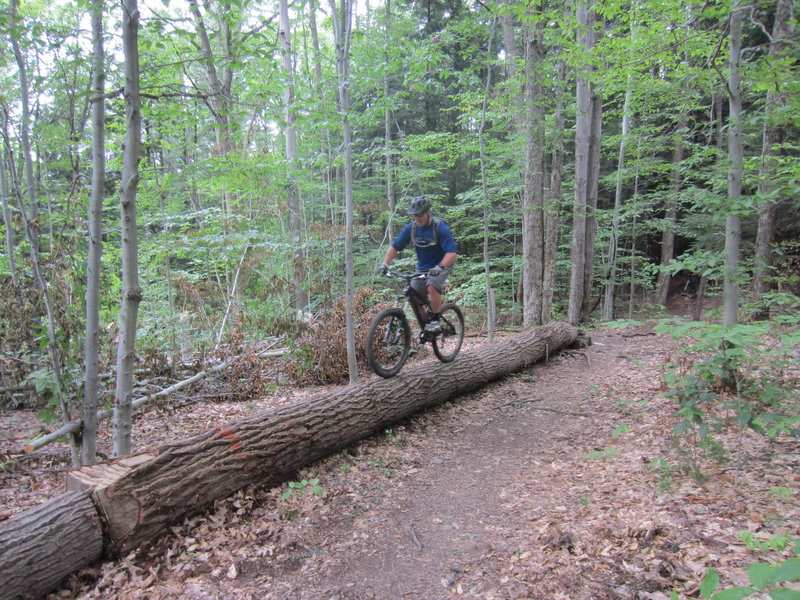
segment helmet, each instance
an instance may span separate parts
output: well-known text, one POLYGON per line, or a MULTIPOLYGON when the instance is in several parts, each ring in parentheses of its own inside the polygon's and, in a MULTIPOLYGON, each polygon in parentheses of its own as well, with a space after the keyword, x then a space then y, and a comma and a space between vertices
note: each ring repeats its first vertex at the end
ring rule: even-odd
POLYGON ((410 200, 407 210, 407 215, 415 215, 423 213, 431 209, 431 203, 429 199, 425 196, 416 196, 410 200))

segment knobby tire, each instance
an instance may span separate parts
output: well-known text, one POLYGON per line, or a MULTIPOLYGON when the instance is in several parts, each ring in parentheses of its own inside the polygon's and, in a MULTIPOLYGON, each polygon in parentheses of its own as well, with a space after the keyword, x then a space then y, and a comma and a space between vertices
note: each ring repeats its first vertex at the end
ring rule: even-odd
POLYGON ((378 375, 385 378, 390 378, 397 374, 405 363, 410 351, 411 343, 411 330, 407 319, 403 310, 399 307, 385 308, 375 316, 370 325, 367 338, 366 355, 371 368, 378 375))
POLYGON ((453 361, 458 354, 463 343, 464 331, 464 319, 463 314, 459 308, 453 303, 446 303, 442 308, 440 319, 443 330, 432 342, 433 350, 439 360, 446 363, 453 361))

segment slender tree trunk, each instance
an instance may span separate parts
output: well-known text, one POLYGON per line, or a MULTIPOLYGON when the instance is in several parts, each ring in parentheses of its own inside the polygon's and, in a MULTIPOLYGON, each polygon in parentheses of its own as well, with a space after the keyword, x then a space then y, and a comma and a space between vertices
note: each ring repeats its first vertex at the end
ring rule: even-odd
MULTIPOLYGON (((38 202, 29 133, 30 117, 28 82, 25 61, 15 36, 11 36, 13 50, 19 70, 21 99, 22 103, 22 116, 21 134, 27 198, 28 202, 27 207, 17 178, 14 174, 13 159, 9 161, 12 171, 12 181, 15 187, 19 211, 25 227, 30 247, 30 258, 36 284, 41 293, 47 321, 46 325, 50 363, 53 372, 56 400, 62 420, 66 423, 71 420, 70 408, 63 376, 61 353, 56 335, 57 326, 51 298, 40 260, 40 235, 38 202)), ((77 467, 80 463, 80 437, 76 434, 69 437, 72 463, 77 467)), ((12 0, 10 6, 11 16, 16 25, 17 15, 17 0, 12 0)))
MULTIPOLYGON (((773 190, 773 181, 776 159, 781 154, 780 145, 783 139, 783 125, 774 123, 775 113, 780 109, 787 110, 788 96, 785 90, 774 91, 771 87, 767 93, 765 108, 765 120, 762 150, 762 160, 758 190, 761 201, 755 251, 755 262, 753 276, 753 290, 756 301, 761 300, 764 295, 770 291, 771 249, 775 224, 775 213, 777 201, 771 197, 773 190)), ((794 0, 778 0, 770 47, 770 56, 777 61, 782 60, 791 47, 795 32, 794 0)), ((757 317, 769 318, 769 309, 765 304, 757 317)))
POLYGON ((741 136, 742 122, 742 106, 740 76, 740 70, 742 35, 742 10, 735 1, 731 9, 729 43, 729 78, 728 83, 729 105, 728 147, 730 164, 728 174, 728 202, 730 211, 726 219, 724 280, 723 291, 723 325, 728 326, 736 325, 738 321, 739 291, 739 256, 741 237, 740 219, 737 210, 742 193, 743 151, 741 136))
POLYGON ((16 281, 17 275, 15 249, 15 233, 13 222, 7 173, 7 145, 6 141, 8 138, 7 129, 8 114, 3 106, 3 127, 2 132, 3 136, 2 145, 0 148, 0 198, 2 198, 2 207, 6 249, 8 264, 12 282, 16 281))
MULTIPOLYGON (((587 321, 591 318, 592 306, 592 295, 594 276, 595 250, 595 244, 597 228, 597 219, 596 215, 599 191, 602 123, 602 97, 594 84, 590 84, 591 98, 591 112, 590 137, 588 195, 586 217, 586 230, 583 295, 581 303, 581 321, 587 321)), ((594 13, 590 11, 590 44, 592 48, 596 42, 596 34, 593 29, 594 13)))
POLYGON ((292 256, 293 272, 293 305, 298 316, 306 308, 306 295, 303 290, 305 257, 302 249, 303 225, 301 201, 296 177, 297 145, 294 81, 295 77, 294 58, 291 42, 291 33, 288 6, 288 0, 279 0, 280 22, 279 37, 286 81, 284 86, 285 142, 288 186, 287 193, 290 232, 295 249, 292 256))
POLYGON ((354 269, 353 250, 354 220, 352 162, 352 133, 348 115, 350 110, 349 81, 349 62, 350 40, 352 28, 352 0, 341 0, 341 8, 337 9, 335 0, 329 0, 332 11, 336 46, 336 59, 338 78, 338 90, 339 106, 342 117, 345 159, 344 174, 345 218, 346 306, 347 349, 349 380, 354 384, 358 378, 355 342, 354 319, 354 269))
POLYGON ((493 43, 496 24, 496 19, 493 18, 488 43, 487 74, 481 113, 481 121, 478 132, 479 154, 483 208, 483 254, 487 309, 487 330, 489 343, 494 343, 495 317, 495 295, 491 283, 491 274, 489 244, 489 232, 490 228, 489 217, 490 200, 488 192, 485 141, 484 135, 485 131, 488 100, 492 87, 492 77, 493 43))
POLYGON ((622 128, 618 159, 614 209, 612 220, 611 238, 609 244, 608 273, 608 282, 605 287, 604 316, 605 321, 613 321, 615 312, 615 297, 620 214, 623 202, 624 172, 626 157, 626 150, 630 127, 630 109, 632 76, 629 76, 623 107, 622 128))
POLYGON ((684 157, 684 137, 688 123, 688 115, 684 112, 681 116, 675 138, 675 146, 672 161, 672 176, 669 193, 667 200, 664 229, 662 233, 660 266, 661 270, 658 277, 657 287, 659 304, 666 306, 668 301, 671 278, 665 269, 674 256, 675 228, 677 220, 678 198, 681 189, 682 179, 680 168, 684 157))
MULTIPOLYGON (((33 251, 38 254, 40 242, 38 233, 39 229, 39 203, 35 183, 32 153, 30 139, 30 113, 29 86, 26 62, 15 35, 10 35, 12 50, 15 57, 19 72, 20 90, 20 97, 22 117, 20 128, 20 136, 22 144, 23 158, 23 166, 25 177, 25 182, 27 189, 26 194, 29 200, 28 215, 31 225, 37 232, 33 239, 29 242, 34 245, 33 251)), ((18 0, 10 0, 9 6, 12 20, 16 25, 18 0)))
POLYGON ((120 196, 122 231, 122 301, 119 316, 119 337, 117 349, 117 376, 113 423, 113 455, 118 456, 130 453, 132 445, 131 439, 133 386, 136 333, 138 310, 142 295, 138 277, 138 243, 136 219, 136 198, 139 178, 138 167, 141 143, 141 127, 138 36, 139 21, 138 0, 122 0, 123 22, 122 34, 125 77, 126 134, 120 188, 120 196))
POLYGON ((394 180, 392 148, 392 125, 393 113, 390 100, 389 69, 391 62, 390 48, 392 15, 391 6, 391 0, 385 0, 385 17, 386 21, 384 35, 384 44, 385 50, 384 57, 387 66, 383 79, 383 94, 386 105, 384 113, 384 137, 385 169, 387 204, 390 216, 387 220, 386 237, 390 241, 394 238, 393 219, 396 209, 396 202, 394 188, 394 180))
POLYGON ((549 188, 546 194, 546 199, 544 220, 545 230, 545 240, 542 309, 542 321, 546 324, 552 320, 552 311, 556 274, 556 263, 558 247, 558 223, 561 210, 565 137, 564 133, 565 123, 565 100, 567 92, 567 71, 566 62, 562 60, 558 65, 558 79, 556 87, 557 97, 554 114, 554 130, 552 138, 552 150, 549 188))
POLYGON ((105 73, 103 35, 103 0, 94 0, 92 7, 93 62, 92 98, 92 181, 88 215, 88 244, 86 302, 86 322, 84 355, 85 369, 81 463, 87 465, 96 463, 96 447, 99 358, 99 307, 102 242, 102 213, 105 183, 105 105, 103 97, 105 92, 105 73))

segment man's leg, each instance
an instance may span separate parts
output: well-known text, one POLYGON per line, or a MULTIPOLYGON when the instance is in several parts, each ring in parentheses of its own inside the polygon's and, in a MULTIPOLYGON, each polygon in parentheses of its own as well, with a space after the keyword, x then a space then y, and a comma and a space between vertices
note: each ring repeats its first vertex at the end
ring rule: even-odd
POLYGON ((441 293, 437 288, 432 285, 429 285, 428 288, 429 299, 431 307, 433 313, 437 315, 441 312, 442 301, 442 297, 441 293))

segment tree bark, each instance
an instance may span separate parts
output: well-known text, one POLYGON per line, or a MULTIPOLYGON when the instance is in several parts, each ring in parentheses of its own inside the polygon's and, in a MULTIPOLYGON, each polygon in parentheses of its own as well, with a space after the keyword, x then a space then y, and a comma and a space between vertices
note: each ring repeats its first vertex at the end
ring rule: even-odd
POLYGON ((93 72, 92 91, 94 95, 92 109, 92 162, 93 166, 89 212, 86 305, 86 318, 84 351, 85 371, 83 417, 83 428, 81 440, 81 465, 93 464, 96 460, 96 446, 99 358, 99 308, 102 243, 102 213, 105 184, 105 105, 104 100, 105 76, 103 36, 103 0, 94 0, 92 9, 93 53, 93 72))
POLYGON ((292 258, 293 274, 293 304, 297 319, 306 307, 307 298, 303 288, 305 265, 305 259, 302 240, 303 234, 303 225, 301 201, 296 175, 297 157, 298 158, 295 104, 295 77, 294 58, 292 50, 288 0, 279 0, 280 26, 278 33, 286 82, 284 86, 285 142, 288 186, 287 187, 287 206, 289 214, 289 226, 292 239, 292 243, 295 247, 292 258))
MULTIPOLYGON (((580 322, 585 288, 586 252, 589 192, 590 186, 590 143, 592 131, 591 123, 592 107, 590 82, 584 74, 579 74, 576 83, 576 119, 574 200, 572 226, 571 269, 567 321, 575 326, 580 322)), ((578 42, 585 51, 589 50, 591 42, 589 10, 585 2, 578 2, 576 9, 578 32, 578 42)))
POLYGON ((674 256, 675 234, 675 229, 677 222, 678 205, 682 182, 681 165, 684 158, 684 142, 688 121, 688 115, 685 111, 681 116, 675 138, 675 147, 673 151, 672 172, 669 194, 667 199, 664 229, 662 233, 661 252, 660 264, 662 269, 659 274, 657 283, 658 297, 659 304, 666 307, 668 302, 671 277, 665 269, 674 256))
POLYGON ((724 280, 723 289, 723 325, 727 327, 738 324, 739 286, 739 255, 741 239, 740 219, 738 213, 742 192, 743 159, 742 132, 742 105, 740 75, 740 70, 742 43, 742 8, 735 1, 731 9, 729 43, 729 79, 728 83, 729 103, 728 149, 730 162, 727 181, 728 203, 730 211, 726 219, 724 280))
POLYGON ((486 151, 485 133, 489 98, 492 88, 492 47, 497 20, 493 18, 488 44, 486 68, 487 73, 481 112, 481 120, 478 132, 479 156, 483 209, 483 254, 487 309, 487 331, 489 344, 494 343, 495 322, 496 316, 495 293, 491 283, 490 248, 490 230, 489 211, 490 203, 487 180, 486 151))
POLYGON ((543 57, 542 34, 543 24, 540 22, 525 30, 525 104, 527 110, 525 132, 526 139, 525 184, 522 209, 523 237, 523 290, 524 294, 523 315, 523 323, 526 328, 542 324, 542 313, 545 237, 544 217, 545 141, 544 108, 542 102, 543 89, 540 80, 539 71, 543 57))
MULTIPOLYGON (((771 89, 767 92, 765 110, 766 115, 764 129, 762 149, 762 163, 758 190, 761 200, 755 250, 755 256, 753 274, 753 291, 756 301, 762 300, 762 296, 770 291, 771 246, 775 224, 776 199, 772 198, 777 157, 781 154, 780 145, 783 140, 785 122, 774 123, 775 114, 787 108, 789 95, 785 88, 776 90, 771 89)), ((770 48, 770 56, 778 64, 785 59, 792 45, 795 33, 794 0, 779 0, 777 4, 770 48)), ((769 307, 763 302, 757 318, 769 318, 769 307)), ((791 77, 785 79, 790 82, 791 77)))
POLYGON ((609 244, 608 273, 608 281, 605 286, 604 317, 605 321, 613 321, 615 313, 615 299, 617 264, 619 233, 620 217, 623 201, 623 193, 624 173, 627 143, 630 129, 630 111, 632 76, 629 75, 623 108, 621 139, 619 147, 616 181, 614 209, 612 220, 611 237, 609 244))
MULTIPOLYGON (((3 218, 5 237, 5 244, 10 275, 12 283, 16 281, 17 273, 15 257, 15 234, 12 217, 9 188, 7 178, 6 161, 6 145, 4 140, 0 148, 0 196, 2 203, 3 218)), ((7 129, 7 114, 4 109, 3 114, 3 134, 7 129)), ((4 135, 3 140, 8 139, 8 135, 4 135)))
POLYGON ((337 9, 335 0, 329 0, 333 19, 336 48, 336 60, 338 80, 338 104, 342 116, 345 162, 344 168, 345 226, 346 310, 346 339, 349 377, 350 383, 356 383, 358 376, 355 342, 354 307, 354 267, 353 248, 354 226, 352 132, 349 117, 350 106, 349 79, 350 43, 352 28, 352 0, 341 0, 341 8, 337 9))
POLYGON ((131 448, 133 373, 138 309, 142 296, 138 275, 138 242, 136 222, 136 199, 139 177, 138 170, 141 142, 141 124, 138 38, 139 16, 137 0, 123 0, 123 51, 125 59, 125 78, 126 134, 120 188, 120 205, 122 225, 122 300, 119 318, 119 340, 117 350, 117 378, 115 396, 113 432, 113 452, 116 457, 129 453, 131 448))
POLYGON ((374 377, 253 416, 226 427, 222 427, 105 465, 84 468, 70 473, 70 490, 85 485, 93 488, 93 496, 108 526, 108 547, 116 553, 123 553, 157 536, 172 524, 247 485, 277 485, 290 478, 295 471, 325 456, 354 444, 360 440, 421 410, 468 392, 550 356, 578 339, 581 330, 563 323, 552 323, 474 352, 465 352, 452 363, 427 363, 406 369, 393 379, 374 377))
POLYGON ((71 492, 60 496, 0 523, 0 580, 3 584, 0 596, 7 599, 28 598, 41 598, 60 585, 62 581, 72 573, 100 559, 103 551, 103 540, 99 517, 93 503, 85 492, 71 492))

